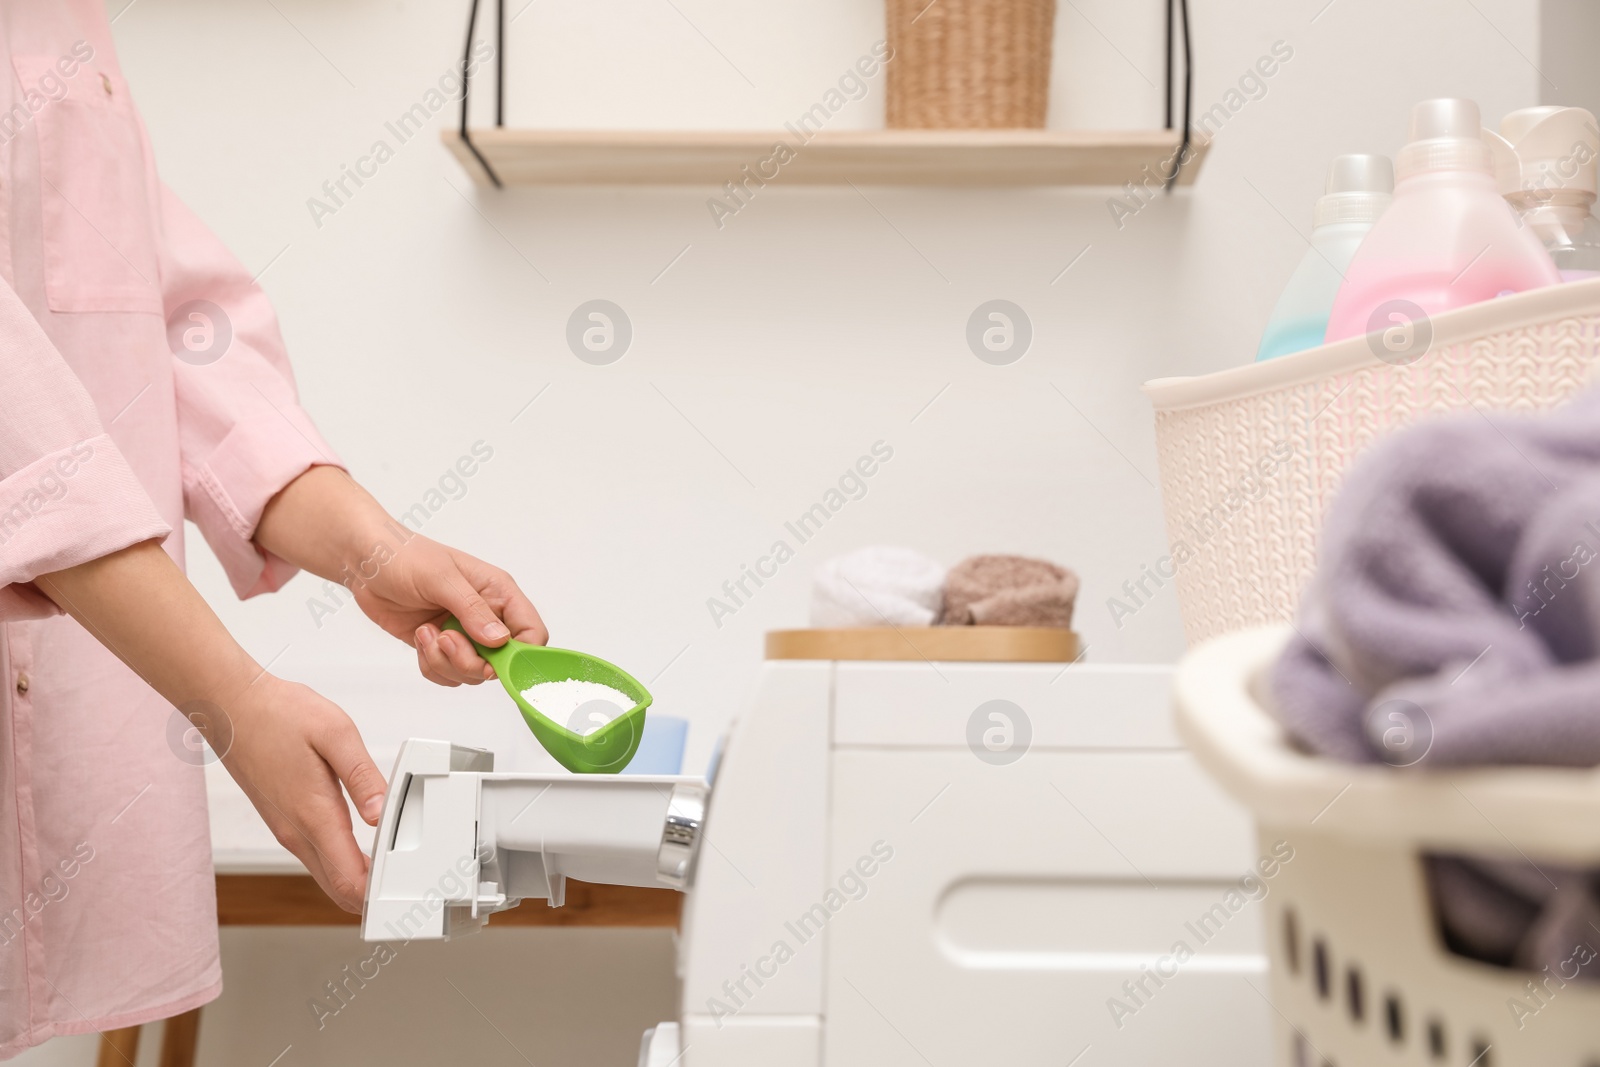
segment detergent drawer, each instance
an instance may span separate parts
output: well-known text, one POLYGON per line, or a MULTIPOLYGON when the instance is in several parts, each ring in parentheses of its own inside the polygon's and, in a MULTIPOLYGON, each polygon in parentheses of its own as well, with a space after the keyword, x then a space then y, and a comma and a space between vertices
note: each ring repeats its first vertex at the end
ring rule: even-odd
MULTIPOLYGON (((989 764, 964 748, 932 751, 848 750, 835 753, 827 894, 793 929, 827 943, 824 1064, 923 1067, 929 1062, 1064 1066, 1092 1048, 1082 1063, 1139 1067, 1168 1062, 1195 1067, 1265 1067, 1270 1061, 1270 1008, 1250 984, 1265 988, 1261 902, 1272 891, 1246 814, 1211 784, 1183 751, 1029 751, 1007 766, 989 764)), ((1264 866, 1275 877, 1284 861, 1269 856, 1264 866)))

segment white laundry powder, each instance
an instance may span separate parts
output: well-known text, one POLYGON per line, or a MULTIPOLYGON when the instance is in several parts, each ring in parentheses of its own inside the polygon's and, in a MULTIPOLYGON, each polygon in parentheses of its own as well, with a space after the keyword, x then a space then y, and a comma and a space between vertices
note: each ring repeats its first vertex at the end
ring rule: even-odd
POLYGON ((576 679, 540 683, 522 691, 521 695, 526 702, 547 717, 582 735, 587 735, 633 708, 636 703, 631 697, 602 683, 576 679))

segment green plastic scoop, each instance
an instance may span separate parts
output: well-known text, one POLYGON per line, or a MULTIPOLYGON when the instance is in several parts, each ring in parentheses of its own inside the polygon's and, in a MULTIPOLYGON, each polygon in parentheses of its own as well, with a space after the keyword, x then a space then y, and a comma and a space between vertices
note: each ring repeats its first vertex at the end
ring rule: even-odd
MULTIPOLYGON (((499 648, 490 648, 473 642, 477 651, 492 667, 537 740, 562 766, 576 773, 620 773, 636 754, 652 696, 635 678, 608 662, 580 652, 526 644, 512 639, 499 648), (587 734, 580 734, 554 721, 526 701, 521 692, 540 683, 574 679, 602 683, 634 700, 634 707, 587 734)), ((441 629, 466 633, 453 616, 443 623, 441 629)))

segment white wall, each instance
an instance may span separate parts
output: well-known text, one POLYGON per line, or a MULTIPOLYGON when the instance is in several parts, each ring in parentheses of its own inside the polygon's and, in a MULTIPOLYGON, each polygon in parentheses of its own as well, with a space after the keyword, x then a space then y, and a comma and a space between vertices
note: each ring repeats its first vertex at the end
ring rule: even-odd
MULTIPOLYGON (((1475 95, 1490 118, 1538 99, 1536 7, 1531 0, 1195 4, 1197 113, 1211 107, 1279 39, 1295 54, 1226 125, 1195 191, 1155 203, 1116 229, 1105 191, 771 188, 717 230, 700 189, 478 191, 430 137, 415 137, 339 212, 315 225, 306 203, 431 87, 460 50, 465 4, 138 1, 115 25, 123 59, 168 179, 263 278, 279 307, 308 406, 359 476, 393 509, 409 508, 475 440, 489 441, 497 456, 426 528, 514 571, 546 614, 557 642, 598 652, 655 683, 659 709, 692 718, 690 767, 701 766, 752 675, 764 630, 804 623, 810 567, 830 554, 875 541, 911 544, 952 562, 973 551, 1033 552, 1072 565, 1085 579, 1078 624, 1096 660, 1170 661, 1182 648, 1172 591, 1117 629, 1105 600, 1164 551, 1150 413, 1137 385, 1152 376, 1210 371, 1246 360, 1279 286, 1298 257, 1327 158, 1340 151, 1397 149, 1410 101, 1435 94, 1475 95), (879 438, 893 445, 896 459, 736 616, 715 627, 705 604, 879 438), (1017 301, 1034 320, 1034 349, 1009 368, 980 364, 963 342, 969 312, 994 296, 1017 301), (599 296, 618 302, 633 320, 633 347, 617 365, 592 368, 566 350, 564 324, 577 304, 599 296)), ((810 106, 881 33, 877 4, 783 0, 753 7, 707 0, 660 1, 510 0, 508 115, 512 124, 770 127, 810 106)), ((1055 122, 1093 128, 1160 124, 1161 6, 1083 0, 1059 8, 1055 122)), ((303 576, 281 595, 238 606, 201 549, 193 570, 250 648, 284 672, 338 688, 337 663, 409 676, 411 656, 349 609, 317 628, 305 604, 319 584, 303 576)), ((430 691, 418 681, 412 691, 443 718, 493 694, 430 691)), ((881 122, 881 84, 835 121, 841 126, 881 122)), ((384 709, 341 692, 382 746, 384 709)))
MULTIPOLYGON (((516 572, 545 614, 557 643, 594 651, 651 680, 661 710, 693 719, 689 769, 698 770, 752 678, 765 629, 804 624, 810 567, 828 555, 877 541, 914 545, 951 563, 973 551, 1019 551, 1063 561, 1084 577, 1078 624, 1096 661, 1172 661, 1183 648, 1172 590, 1117 629, 1105 599, 1164 551, 1150 412, 1137 387, 1150 377, 1207 372, 1247 361, 1278 289, 1300 255, 1327 159, 1340 151, 1396 151, 1411 102, 1434 95, 1472 95, 1490 119, 1541 99, 1539 5, 1530 0, 1194 0, 1197 112, 1210 108, 1279 39, 1295 54, 1227 124, 1194 191, 1152 204, 1117 230, 1102 191, 770 188, 718 231, 700 189, 477 191, 431 137, 413 139, 338 213, 314 226, 306 201, 385 133, 383 124, 417 101, 460 52, 466 4, 385 0, 135 0, 114 25, 124 65, 171 183, 263 278, 278 305, 308 407, 359 477, 392 509, 409 508, 479 438, 496 456, 425 529, 516 572), (704 604, 879 438, 893 444, 894 460, 747 606, 717 629, 704 604), (980 364, 963 342, 969 312, 995 296, 1018 302, 1034 322, 1033 350, 1009 368, 980 364), (580 363, 562 340, 569 312, 596 296, 620 303, 634 323, 633 348, 610 368, 580 363)), ((769 127, 806 109, 881 35, 881 5, 843 0, 508 0, 511 125, 769 127)), ((464 740, 517 737, 497 696, 385 681, 381 701, 359 671, 410 679, 412 656, 348 609, 317 629, 305 605, 317 584, 303 577, 278 596, 238 605, 202 547, 191 560, 196 578, 254 654, 340 698, 384 751, 419 721, 464 740)), ((1084 127, 1160 125, 1161 4, 1076 0, 1059 6, 1052 124, 1084 127)), ((271 966, 246 937, 228 939, 229 981, 271 966)), ((882 122, 881 84, 836 125, 870 127, 882 122)), ((509 765, 532 766, 538 755, 522 740, 509 765)), ((335 1062, 310 1045, 298 1063, 335 1062)), ((581 1063, 552 1048, 540 1064, 581 1063)))
POLYGON ((1540 0, 1539 103, 1584 107, 1600 115, 1600 65, 1595 64, 1593 43, 1600 38, 1600 7, 1585 0, 1540 0))

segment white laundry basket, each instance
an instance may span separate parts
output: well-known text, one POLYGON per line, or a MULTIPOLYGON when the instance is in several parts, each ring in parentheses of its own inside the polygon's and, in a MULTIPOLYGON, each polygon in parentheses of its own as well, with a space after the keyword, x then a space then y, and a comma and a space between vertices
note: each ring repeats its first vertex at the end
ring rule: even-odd
POLYGON ((1417 772, 1345 764, 1299 752, 1255 695, 1261 675, 1283 646, 1290 628, 1270 626, 1215 639, 1189 652, 1180 665, 1175 688, 1179 731, 1197 758, 1230 794, 1253 811, 1264 856, 1283 841, 1294 851, 1271 880, 1265 900, 1278 1064, 1290 1067, 1413 1065, 1425 1067, 1594 1067, 1600 1064, 1600 986, 1551 983, 1542 1007, 1525 989, 1530 973, 1502 969, 1449 954, 1441 942, 1424 885, 1421 854, 1440 851, 1600 868, 1600 769, 1518 768, 1417 772), (1519 1020, 1510 1005, 1515 998, 1538 1011, 1519 1020))
POLYGON ((1214 635, 1291 618, 1301 589, 1315 567, 1317 530, 1347 465, 1374 440, 1421 417, 1467 408, 1533 410, 1554 406, 1588 382, 1600 348, 1600 278, 1509 296, 1437 316, 1426 324, 1432 342, 1417 360, 1401 365, 1380 359, 1364 337, 1202 377, 1158 379, 1144 386, 1154 406, 1163 500, 1172 558, 1158 567, 1168 579, 1174 576, 1187 639, 1194 643, 1214 635))

